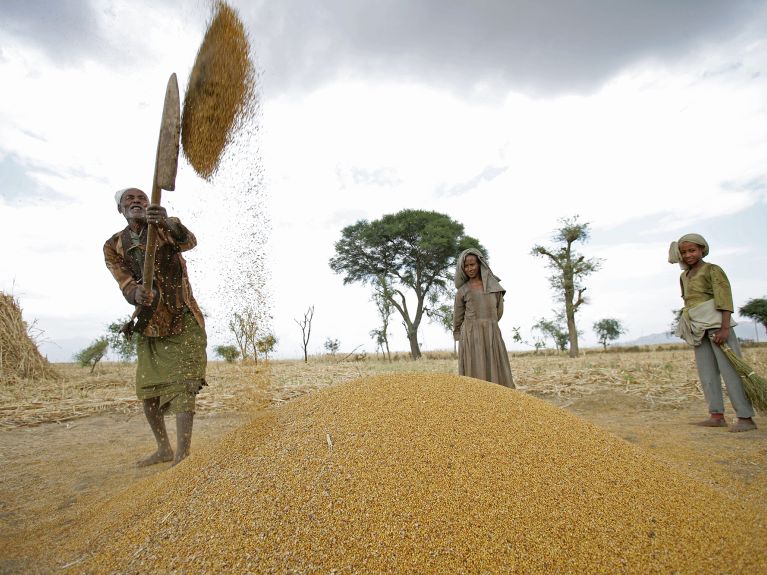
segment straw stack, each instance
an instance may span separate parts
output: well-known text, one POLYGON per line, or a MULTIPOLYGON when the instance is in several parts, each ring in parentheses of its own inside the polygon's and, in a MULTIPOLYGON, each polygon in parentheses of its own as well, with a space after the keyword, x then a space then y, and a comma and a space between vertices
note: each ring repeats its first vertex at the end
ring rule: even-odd
POLYGON ((184 155, 197 173, 206 180, 210 180, 216 172, 224 150, 255 108, 255 74, 249 53, 250 47, 245 29, 236 12, 224 2, 218 2, 197 55, 189 79, 183 106, 181 141, 184 155))
POLYGON ((749 510, 712 488, 668 467, 636 447, 560 409, 519 392, 474 379, 442 374, 400 374, 365 378, 318 391, 275 408, 232 434, 211 451, 194 454, 179 466, 158 474, 93 511, 73 532, 67 552, 58 555, 62 563, 78 562, 67 573, 538 573, 767 573, 766 530, 749 510))
POLYGON ((46 379, 56 377, 56 372, 47 360, 39 352, 36 345, 29 335, 28 326, 22 319, 22 311, 17 301, 12 295, 0 291, 0 383, 12 383, 20 380, 31 379, 46 379))

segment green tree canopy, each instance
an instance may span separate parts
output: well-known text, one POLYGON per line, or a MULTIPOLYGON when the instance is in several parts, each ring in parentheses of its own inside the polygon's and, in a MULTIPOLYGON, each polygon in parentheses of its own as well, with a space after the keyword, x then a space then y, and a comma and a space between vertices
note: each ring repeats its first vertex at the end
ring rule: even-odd
POLYGON ((107 338, 109 346, 123 361, 132 361, 137 355, 137 349, 138 333, 134 332, 130 338, 126 338, 123 332, 123 328, 131 319, 129 316, 110 323, 107 328, 108 331, 107 338))
POLYGON ((413 359, 421 357, 416 333, 428 305, 435 304, 449 291, 457 256, 465 249, 474 247, 486 252, 476 239, 465 234, 463 225, 447 216, 438 212, 406 209, 394 214, 384 215, 381 219, 372 221, 362 220, 343 229, 341 238, 335 245, 336 255, 329 261, 332 271, 344 275, 344 284, 356 282, 371 284, 382 281, 390 288, 382 292, 403 319, 413 359), (408 305, 408 295, 411 303, 415 302, 414 308, 408 305))
POLYGON ((767 298, 756 298, 750 300, 738 310, 740 315, 754 320, 762 324, 767 330, 767 298))
POLYGON ((594 258, 588 259, 576 252, 573 243, 587 241, 589 237, 589 224, 578 222, 579 216, 560 219, 560 227, 554 233, 552 239, 559 246, 551 248, 537 245, 532 248, 531 255, 539 257, 546 257, 548 266, 553 272, 549 279, 552 287, 564 303, 564 307, 569 341, 569 353, 572 358, 579 355, 578 342, 578 332, 575 320, 575 314, 586 300, 583 295, 586 290, 582 283, 584 278, 601 267, 600 259, 594 258))
POLYGON ((598 340, 603 346, 605 350, 609 342, 617 340, 621 334, 625 333, 626 331, 620 321, 612 318, 606 318, 593 323, 593 329, 597 336, 598 340))
POLYGON ((74 359, 83 367, 91 366, 90 373, 93 373, 96 365, 103 357, 106 353, 109 346, 109 342, 106 337, 100 337, 93 342, 87 347, 75 354, 74 359))
POLYGON ((563 316, 559 313, 554 320, 549 320, 542 318, 531 328, 535 331, 539 331, 542 335, 544 342, 547 337, 550 337, 558 350, 563 352, 567 350, 569 338, 568 333, 563 324, 563 316))
POLYGON ((219 345, 214 348, 215 354, 225 360, 226 362, 231 363, 235 361, 240 355, 240 351, 237 346, 231 345, 219 345))

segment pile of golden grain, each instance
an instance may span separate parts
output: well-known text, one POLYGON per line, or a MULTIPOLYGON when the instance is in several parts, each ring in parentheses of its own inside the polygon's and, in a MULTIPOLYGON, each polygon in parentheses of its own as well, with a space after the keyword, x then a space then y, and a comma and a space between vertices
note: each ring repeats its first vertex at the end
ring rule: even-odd
POLYGON ((74 571, 92 573, 634 573, 767 573, 767 528, 729 497, 666 466, 643 451, 558 408, 514 390, 468 378, 441 374, 399 374, 361 379, 314 392, 272 410, 227 437, 215 450, 196 454, 177 467, 157 474, 84 517, 61 557, 74 571))
POLYGON ((26 379, 45 379, 55 377, 57 374, 50 364, 39 352, 35 343, 29 335, 28 326, 22 319, 22 312, 17 301, 12 295, 0 291, 0 382, 8 383, 26 379))
POLYGON ((224 150, 255 106, 255 87, 254 68, 250 60, 248 39, 245 29, 236 12, 224 2, 217 2, 215 13, 208 27, 191 72, 184 101, 181 122, 182 126, 181 139, 184 154, 190 164, 201 177, 209 180, 215 173, 224 150))

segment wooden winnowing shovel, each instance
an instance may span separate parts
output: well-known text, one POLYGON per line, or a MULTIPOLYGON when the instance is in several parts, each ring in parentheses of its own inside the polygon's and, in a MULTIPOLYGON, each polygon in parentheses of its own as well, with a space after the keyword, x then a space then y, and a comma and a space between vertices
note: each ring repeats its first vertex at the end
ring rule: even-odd
MULTIPOLYGON (((170 191, 174 190, 178 164, 180 129, 180 100, 176 74, 172 73, 168 80, 158 141, 150 204, 154 206, 159 206, 161 202, 161 189, 170 191)), ((151 224, 148 229, 143 274, 143 284, 146 290, 152 291, 155 258, 157 243, 157 225, 151 224)))

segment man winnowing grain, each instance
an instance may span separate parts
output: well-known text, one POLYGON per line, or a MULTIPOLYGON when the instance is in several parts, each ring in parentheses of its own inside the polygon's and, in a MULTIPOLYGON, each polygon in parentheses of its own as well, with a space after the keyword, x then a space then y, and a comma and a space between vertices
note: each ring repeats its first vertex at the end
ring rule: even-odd
POLYGON ((128 324, 128 336, 134 328, 138 332, 136 386, 137 397, 143 401, 144 412, 157 443, 157 450, 136 463, 140 467, 170 461, 177 465, 190 451, 196 393, 205 385, 207 340, 202 313, 193 296, 184 259, 181 253, 196 247, 196 237, 176 218, 168 216, 164 207, 150 206, 146 193, 136 188, 126 188, 115 193, 118 211, 127 219, 128 226, 107 240, 103 248, 106 266, 115 278, 126 300, 139 310, 136 325, 128 324), (142 285, 144 261, 148 224, 156 224, 158 236, 154 276, 154 288, 151 292, 142 285), (167 435, 164 418, 168 414, 176 414, 177 442, 175 457, 167 435))

